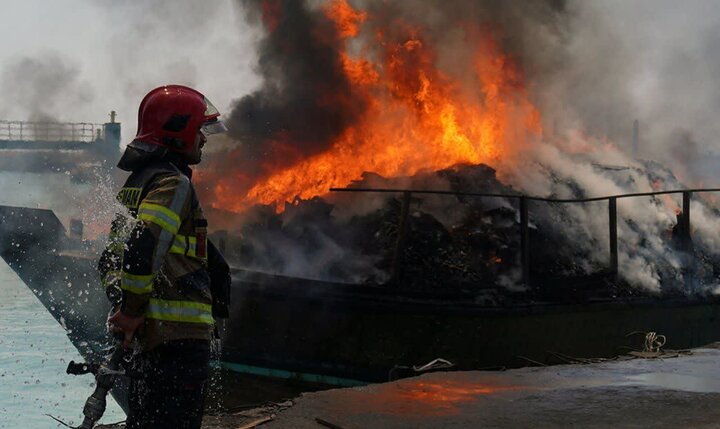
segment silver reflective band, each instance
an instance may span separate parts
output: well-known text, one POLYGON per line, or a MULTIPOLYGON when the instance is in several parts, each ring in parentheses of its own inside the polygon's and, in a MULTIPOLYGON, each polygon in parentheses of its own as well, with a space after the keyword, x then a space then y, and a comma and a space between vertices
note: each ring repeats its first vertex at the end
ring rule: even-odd
POLYGON ((222 121, 218 120, 217 121, 209 122, 204 123, 201 128, 201 132, 206 136, 215 134, 224 133, 228 131, 225 125, 222 121))

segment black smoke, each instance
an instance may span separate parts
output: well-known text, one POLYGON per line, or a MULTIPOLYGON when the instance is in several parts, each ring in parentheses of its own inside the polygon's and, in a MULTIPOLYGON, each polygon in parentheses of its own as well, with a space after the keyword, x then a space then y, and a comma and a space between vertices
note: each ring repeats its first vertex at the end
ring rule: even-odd
MULTIPOLYGON (((280 164, 289 165, 305 157, 324 151, 350 126, 356 123, 365 110, 367 101, 353 89, 342 68, 341 55, 344 45, 333 22, 326 17, 323 8, 328 2, 314 2, 303 0, 239 0, 250 25, 263 27, 264 35, 257 44, 257 71, 263 80, 262 86, 256 91, 237 100, 228 118, 231 137, 243 143, 242 158, 250 164, 246 169, 252 169, 255 161, 271 160, 274 169, 280 164)), ((537 50, 526 47, 538 42, 540 33, 557 40, 563 32, 567 8, 565 0, 531 0, 520 3, 497 0, 460 1, 422 0, 393 2, 372 0, 368 1, 349 1, 352 7, 367 11, 368 18, 359 37, 367 55, 379 55, 382 48, 373 39, 379 31, 393 42, 403 43, 409 35, 397 29, 400 22, 421 29, 423 38, 429 41, 439 53, 438 67, 458 68, 459 59, 467 60, 467 27, 480 25, 489 31, 494 31, 502 46, 521 60, 527 57, 532 66, 537 50)))
POLYGON ((248 19, 254 25, 264 25, 266 32, 257 47, 258 60, 257 67, 264 80, 262 87, 257 91, 238 100, 229 116, 231 136, 247 144, 243 155, 251 157, 272 157, 282 144, 291 141, 291 147, 285 146, 286 155, 304 157, 321 151, 360 116, 366 108, 363 100, 354 96, 352 87, 343 72, 340 54, 341 42, 334 24, 326 18, 320 9, 310 7, 307 1, 291 0, 242 0, 248 19))

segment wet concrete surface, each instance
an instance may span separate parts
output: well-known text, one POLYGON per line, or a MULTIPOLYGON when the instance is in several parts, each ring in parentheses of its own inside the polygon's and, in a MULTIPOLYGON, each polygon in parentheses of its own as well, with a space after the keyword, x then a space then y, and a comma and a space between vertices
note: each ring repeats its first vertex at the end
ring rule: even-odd
POLYGON ((216 429, 252 427, 272 428, 316 429, 325 427, 347 429, 374 428, 545 428, 567 427, 590 428, 672 428, 677 427, 720 428, 720 347, 712 345, 681 356, 612 361, 591 364, 525 368, 500 372, 475 371, 433 373, 389 383, 303 394, 299 398, 279 406, 269 406, 232 414, 208 416, 203 427, 216 429), (251 426, 269 418, 273 419, 256 426, 251 426))
POLYGON ((265 424, 263 428, 322 428, 315 419, 319 418, 344 429, 367 428, 497 428, 580 427, 587 428, 636 427, 720 427, 720 351, 715 347, 696 350, 691 354, 674 358, 640 359, 585 365, 569 365, 520 369, 501 372, 463 372, 435 373, 392 383, 306 394, 297 400, 294 406, 278 414, 272 422, 265 424))

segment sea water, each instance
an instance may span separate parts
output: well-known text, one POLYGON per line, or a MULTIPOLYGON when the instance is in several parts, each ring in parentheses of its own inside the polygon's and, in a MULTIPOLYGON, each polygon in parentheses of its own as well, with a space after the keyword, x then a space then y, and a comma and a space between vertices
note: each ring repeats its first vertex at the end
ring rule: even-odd
MULTIPOLYGON (((83 361, 67 337, 64 330, 9 267, 0 258, 0 428, 43 429, 63 427, 45 414, 50 414, 77 426, 82 420, 82 410, 85 400, 94 391, 94 379, 92 375, 74 376, 64 373, 70 360, 83 361)), ((107 410, 101 422, 110 423, 124 420, 124 413, 109 395, 107 410)))

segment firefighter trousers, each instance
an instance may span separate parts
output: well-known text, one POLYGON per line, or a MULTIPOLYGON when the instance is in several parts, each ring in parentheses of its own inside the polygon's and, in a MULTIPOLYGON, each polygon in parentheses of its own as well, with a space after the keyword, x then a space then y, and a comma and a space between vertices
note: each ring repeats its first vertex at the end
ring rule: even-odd
POLYGON ((202 340, 179 340, 161 345, 150 351, 139 354, 134 359, 133 368, 138 376, 131 380, 129 392, 129 411, 126 425, 126 429, 201 429, 205 396, 209 374, 210 342, 202 340))

